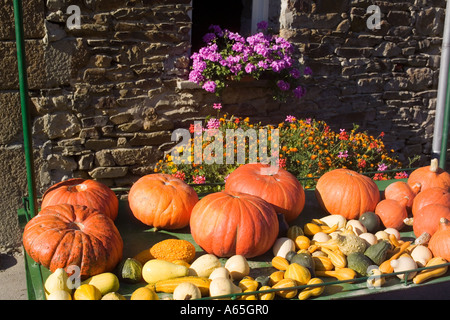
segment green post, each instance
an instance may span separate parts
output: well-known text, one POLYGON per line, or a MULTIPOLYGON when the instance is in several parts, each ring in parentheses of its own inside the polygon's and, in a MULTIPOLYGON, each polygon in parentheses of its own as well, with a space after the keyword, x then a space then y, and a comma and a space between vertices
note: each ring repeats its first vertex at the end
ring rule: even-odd
POLYGON ((28 188, 29 205, 32 216, 37 215, 37 205, 34 168, 33 154, 32 139, 30 127, 30 123, 28 103, 28 92, 27 75, 25 55, 25 47, 23 25, 23 17, 22 0, 14 0, 13 2, 14 10, 16 43, 17 51, 20 98, 22 119, 25 159, 26 163, 27 182, 28 188))
POLYGON ((447 85, 446 100, 445 108, 444 112, 443 121, 443 127, 441 145, 440 157, 439 161, 439 165, 442 169, 446 169, 447 154, 448 142, 449 129, 450 115, 450 71, 449 73, 449 77, 447 85))

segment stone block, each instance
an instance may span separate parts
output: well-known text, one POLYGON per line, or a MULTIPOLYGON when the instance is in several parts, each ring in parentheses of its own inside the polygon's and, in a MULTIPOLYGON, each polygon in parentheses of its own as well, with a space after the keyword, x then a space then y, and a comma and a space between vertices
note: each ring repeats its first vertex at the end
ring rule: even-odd
MULTIPOLYGON (((45 11, 44 1, 26 0, 22 0, 23 16, 23 26, 25 39, 38 39, 43 38, 45 33, 44 26, 45 11)), ((4 0, 0 6, 0 40, 15 40, 15 35, 13 5, 13 0, 4 0)))
POLYGON ((0 132, 0 145, 10 144, 16 140, 18 140, 18 136, 21 134, 22 130, 21 112, 20 103, 19 92, 8 92, 0 91, 0 117, 1 121, 0 132))
POLYGON ((90 176, 94 179, 101 179, 116 178, 123 177, 127 174, 128 170, 128 167, 98 167, 88 172, 90 176))

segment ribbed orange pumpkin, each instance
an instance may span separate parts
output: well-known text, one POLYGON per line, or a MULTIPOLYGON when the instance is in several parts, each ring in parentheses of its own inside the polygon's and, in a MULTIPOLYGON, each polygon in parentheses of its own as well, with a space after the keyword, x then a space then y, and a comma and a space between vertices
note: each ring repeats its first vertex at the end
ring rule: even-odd
POLYGON ((316 185, 315 194, 318 201, 322 208, 331 214, 338 214, 344 216, 347 220, 356 219, 363 213, 369 211, 373 212, 380 199, 380 194, 377 186, 372 179, 349 169, 336 169, 326 173, 320 177, 316 185))
POLYGON ((138 220, 147 225, 162 229, 179 229, 188 226, 192 209, 198 201, 198 196, 193 188, 180 179, 167 174, 150 174, 140 178, 132 186, 129 191, 128 200, 130 208, 133 214, 138 220))
POLYGON ((439 187, 444 189, 450 192, 450 174, 438 166, 438 159, 432 159, 430 165, 419 168, 413 171, 410 175, 408 179, 408 183, 411 187, 416 184, 420 184, 421 186, 420 192, 429 188, 434 187, 439 187))
POLYGON ((439 226, 439 222, 441 218, 445 218, 450 220, 450 208, 439 204, 430 204, 424 207, 423 207, 414 215, 413 220, 413 228, 414 234, 418 237, 424 232, 428 232, 431 236, 435 233, 439 226))
POLYGON ((404 202, 408 210, 411 210, 413 203, 415 197, 420 188, 419 185, 414 186, 414 189, 404 181, 395 181, 387 186, 384 192, 385 199, 390 199, 402 202, 404 202))
POLYGON ((225 185, 225 191, 242 192, 258 196, 265 200, 274 206, 276 212, 284 214, 286 222, 290 222, 294 220, 299 216, 303 209, 305 204, 305 194, 302 186, 295 176, 282 168, 276 167, 271 167, 267 164, 255 163, 243 165, 234 170, 227 179, 225 185))
POLYGON ((207 195, 196 204, 192 211, 190 222, 190 231, 195 242, 207 252, 220 257, 229 257, 235 255, 240 255, 249 258, 264 254, 273 246, 278 234, 278 222, 277 215, 273 207, 264 200, 259 197, 245 193, 221 191, 207 195))
POLYGON ((386 228, 392 228, 400 230, 404 227, 404 219, 408 217, 408 215, 405 204, 406 201, 402 202, 390 199, 384 199, 378 203, 375 209, 375 214, 379 216, 381 221, 386 228))
POLYGON ((32 259, 47 268, 52 272, 59 268, 64 268, 67 272, 71 272, 68 268, 73 265, 80 267, 80 276, 84 278, 105 272, 112 271, 122 258, 123 242, 121 236, 112 219, 96 210, 85 206, 61 204, 60 205, 48 206, 42 210, 25 225, 23 236, 23 244, 26 251, 32 259))
POLYGON ((441 218, 439 222, 439 226, 437 231, 433 234, 429 242, 428 247, 432 252, 434 257, 440 257, 450 262, 450 222, 448 218, 441 218))
POLYGON ((114 192, 108 187, 102 183, 91 179, 73 178, 55 184, 46 190, 43 196, 41 207, 42 209, 48 206, 67 203, 67 204, 88 206, 97 210, 115 220, 118 214, 119 202, 114 192))
POLYGON ((412 208, 412 214, 415 215, 421 208, 430 204, 441 204, 445 206, 450 207, 450 193, 444 189, 437 187, 432 187, 418 193, 414 200, 412 208))

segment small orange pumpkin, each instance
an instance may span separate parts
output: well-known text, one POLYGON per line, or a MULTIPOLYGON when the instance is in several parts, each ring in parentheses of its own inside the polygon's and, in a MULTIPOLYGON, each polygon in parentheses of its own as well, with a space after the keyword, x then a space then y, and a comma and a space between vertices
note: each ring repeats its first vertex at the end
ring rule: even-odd
POLYGON ((361 214, 368 211, 374 211, 380 199, 380 193, 378 188, 374 181, 368 177, 349 169, 335 169, 326 173, 320 177, 316 185, 315 194, 318 201, 322 208, 330 214, 338 214, 344 216, 347 220, 358 219, 361 214))
POLYGON ((429 248, 432 252, 434 257, 440 257, 450 262, 450 221, 446 218, 441 218, 439 221, 439 226, 437 231, 432 235, 428 245, 429 248))
POLYGON ((444 189, 450 192, 450 174, 438 166, 438 159, 432 159, 430 165, 419 168, 413 171, 410 175, 408 179, 408 183, 411 187, 418 183, 421 186, 420 191, 423 191, 429 188, 434 187, 439 187, 444 189))
POLYGON ((450 207, 450 193, 444 189, 437 187, 432 187, 418 193, 413 202, 412 211, 413 216, 422 208, 430 204, 441 204, 445 206, 450 207))
POLYGON ((384 192, 385 199, 390 199, 398 201, 405 201, 405 204, 408 210, 411 210, 413 203, 415 197, 418 191, 419 191, 420 185, 415 185, 413 189, 407 182, 403 181, 396 181, 387 186, 384 192))
POLYGON ((405 203, 390 199, 384 199, 378 203, 375 209, 375 214, 379 216, 381 221, 386 228, 392 228, 400 230, 404 227, 404 219, 408 216, 406 208, 405 203))
POLYGON ((424 232, 426 232, 432 236, 435 233, 439 226, 439 220, 443 217, 450 220, 450 208, 439 204, 430 204, 420 209, 414 216, 413 219, 413 228, 414 234, 418 237, 424 232))
POLYGON ((193 188, 180 179, 167 174, 161 174, 157 173, 144 176, 134 183, 129 192, 128 199, 130 208, 133 214, 138 220, 147 225, 163 229, 179 229, 188 226, 192 209, 198 201, 198 196, 193 188))

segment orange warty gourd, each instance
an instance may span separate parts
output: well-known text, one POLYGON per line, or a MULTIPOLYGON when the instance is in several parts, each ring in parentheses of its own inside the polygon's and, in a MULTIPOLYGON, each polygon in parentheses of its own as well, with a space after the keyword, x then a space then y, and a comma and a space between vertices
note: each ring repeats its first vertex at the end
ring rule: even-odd
POLYGON ((88 206, 97 210, 115 220, 118 214, 119 201, 114 192, 107 186, 95 180, 78 178, 73 178, 55 184, 46 190, 47 191, 43 194, 41 208, 42 209, 48 206, 67 203, 67 204, 88 206))
POLYGON ((414 216, 413 219, 413 228, 414 234, 418 237, 424 232, 428 232, 431 236, 435 233, 439 226, 439 222, 441 218, 450 219, 450 208, 439 204, 430 204, 420 209, 414 216))
POLYGON ((384 199, 378 203, 375 209, 375 214, 379 216, 381 221, 386 228, 392 228, 400 230, 404 227, 404 221, 408 216, 405 204, 406 200, 403 203, 395 200, 389 199, 384 199))
POLYGON ((144 176, 134 183, 130 189, 128 197, 129 206, 133 214, 138 220, 147 225, 162 229, 179 229, 188 226, 192 209, 198 201, 198 196, 193 188, 180 179, 167 174, 161 174, 157 173, 144 176))
POLYGON ((384 192, 385 199, 390 199, 395 200, 400 202, 404 202, 408 210, 411 210, 413 203, 415 197, 420 188, 420 185, 415 185, 413 188, 404 181, 397 181, 392 183, 387 186, 384 192))
POLYGON ((450 222, 448 218, 441 218, 439 222, 439 226, 437 231, 432 235, 428 245, 429 248, 432 252, 434 257, 440 257, 450 262, 450 222))
POLYGON ((413 171, 410 175, 408 179, 408 185, 412 186, 419 183, 421 187, 419 191, 423 191, 429 188, 434 187, 439 187, 450 192, 450 174, 438 166, 438 159, 432 159, 430 165, 419 168, 413 171))
POLYGON ((221 191, 207 195, 196 204, 192 211, 190 222, 190 231, 195 242, 207 252, 215 255, 219 257, 230 257, 234 255, 241 255, 247 258, 258 256, 268 251, 274 243, 278 234, 278 222, 277 215, 273 207, 267 202, 259 197, 245 193, 221 191))
POLYGON ((412 214, 414 215, 422 208, 430 204, 440 204, 445 206, 450 207, 450 193, 444 189, 437 187, 432 187, 418 193, 414 200, 412 208, 412 214))
POLYGON ((42 210, 25 225, 23 236, 23 244, 26 251, 33 260, 47 268, 52 272, 59 268, 64 268, 66 272, 71 273, 70 266, 75 265, 79 267, 81 277, 86 278, 100 273, 112 271, 122 258, 123 244, 121 236, 112 219, 96 210, 85 206, 61 204, 60 205, 48 206, 42 210))
POLYGON ((242 192, 258 196, 274 206, 276 212, 284 214, 285 219, 288 223, 294 220, 299 216, 303 209, 305 204, 305 193, 301 184, 296 177, 284 169, 279 167, 272 167, 267 164, 253 163, 243 165, 234 170, 227 179, 225 185, 225 191, 242 192))
POLYGON ((316 185, 315 194, 318 201, 322 208, 330 214, 339 214, 343 216, 348 220, 354 219, 358 219, 361 214, 368 211, 374 211, 380 199, 380 194, 377 186, 373 180, 368 177, 348 169, 335 169, 326 173, 320 177, 316 185))

